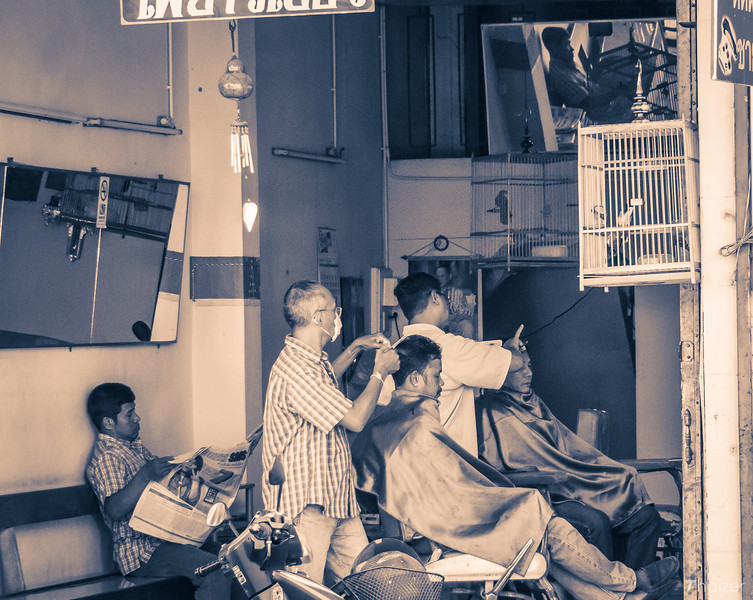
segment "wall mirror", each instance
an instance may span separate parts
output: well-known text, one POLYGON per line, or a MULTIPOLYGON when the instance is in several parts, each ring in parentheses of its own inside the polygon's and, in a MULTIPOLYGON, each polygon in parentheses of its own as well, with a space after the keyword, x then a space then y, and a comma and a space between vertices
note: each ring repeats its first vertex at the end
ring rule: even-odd
POLYGON ((185 182, 86 172, 67 171, 1 162, 2 198, 0 205, 0 348, 67 346, 154 342, 163 343, 176 341, 189 187, 185 182))
POLYGON ((482 42, 485 77, 489 154, 528 151, 575 151, 578 125, 630 122, 635 118, 631 108, 636 98, 639 78, 649 120, 678 119, 677 60, 676 44, 677 22, 673 19, 642 19, 638 20, 580 21, 541 23, 492 24, 482 26, 482 42))

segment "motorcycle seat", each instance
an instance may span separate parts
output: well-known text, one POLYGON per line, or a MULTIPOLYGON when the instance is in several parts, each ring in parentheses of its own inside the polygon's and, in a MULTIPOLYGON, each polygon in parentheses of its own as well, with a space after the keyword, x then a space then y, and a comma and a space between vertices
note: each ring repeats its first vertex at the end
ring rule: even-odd
MULTIPOLYGON (((428 572, 436 573, 442 575, 446 582, 464 582, 498 580, 504 576, 507 570, 505 566, 481 558, 466 554, 451 552, 436 560, 426 563, 425 567, 428 572)), ((543 578, 547 572, 547 560, 543 555, 536 552, 528 568, 524 574, 513 573, 511 580, 526 580, 543 578)))

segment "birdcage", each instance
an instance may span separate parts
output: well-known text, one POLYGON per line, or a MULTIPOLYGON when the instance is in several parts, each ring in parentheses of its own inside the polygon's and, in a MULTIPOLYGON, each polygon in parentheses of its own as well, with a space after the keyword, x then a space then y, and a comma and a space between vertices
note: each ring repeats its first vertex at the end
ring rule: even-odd
POLYGON ((668 121, 640 121, 628 124, 580 127, 578 139, 579 173, 579 202, 580 286, 610 286, 669 283, 687 281, 695 283, 699 279, 698 148, 696 132, 689 122, 682 120, 668 121))
POLYGON ((509 153, 473 159, 472 166, 471 250, 479 260, 506 262, 535 261, 574 261, 577 256, 578 219, 577 214, 577 157, 575 153, 509 153))

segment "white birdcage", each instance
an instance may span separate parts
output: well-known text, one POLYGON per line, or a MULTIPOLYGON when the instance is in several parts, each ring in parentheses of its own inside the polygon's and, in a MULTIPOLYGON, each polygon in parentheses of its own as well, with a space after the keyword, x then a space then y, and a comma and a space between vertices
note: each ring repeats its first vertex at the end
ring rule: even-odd
POLYGON ((542 153, 509 153, 473 159, 472 166, 471 250, 479 260, 512 262, 531 261, 574 261, 577 255, 577 234, 578 228, 577 205, 577 156, 573 153, 546 152, 542 153))
POLYGON ((690 123, 684 120, 667 121, 640 121, 627 124, 580 127, 578 136, 580 279, 581 291, 586 286, 609 287, 699 281, 698 154, 697 134, 690 123))

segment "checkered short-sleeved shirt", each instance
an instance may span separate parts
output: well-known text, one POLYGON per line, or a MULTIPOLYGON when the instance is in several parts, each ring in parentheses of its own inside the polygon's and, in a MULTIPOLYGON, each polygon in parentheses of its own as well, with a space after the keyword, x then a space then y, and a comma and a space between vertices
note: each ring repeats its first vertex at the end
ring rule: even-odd
POLYGON ((125 575, 135 570, 150 559, 153 552, 162 542, 158 539, 133 530, 128 524, 130 514, 122 520, 114 521, 107 515, 104 509, 105 500, 125 487, 142 467, 155 457, 139 440, 129 442, 115 438, 109 435, 100 433, 97 438, 92 456, 86 470, 87 477, 97 496, 104 520, 111 532, 114 544, 113 556, 121 571, 125 575))
POLYGON ((351 456, 345 428, 338 423, 352 406, 352 402, 341 392, 326 353, 318 352, 299 340, 289 335, 281 352, 270 373, 264 415, 263 452, 263 497, 265 506, 271 509, 277 506, 277 489, 269 485, 267 476, 276 456, 280 455, 287 479, 282 487, 280 506, 282 513, 295 517, 309 504, 322 505, 325 515, 335 518, 358 517, 359 511, 354 488, 351 456))

